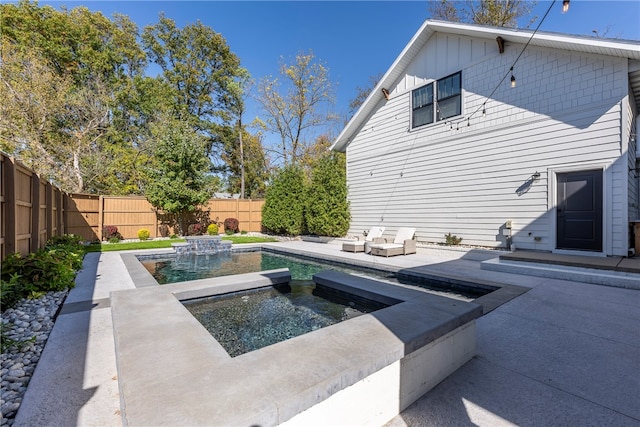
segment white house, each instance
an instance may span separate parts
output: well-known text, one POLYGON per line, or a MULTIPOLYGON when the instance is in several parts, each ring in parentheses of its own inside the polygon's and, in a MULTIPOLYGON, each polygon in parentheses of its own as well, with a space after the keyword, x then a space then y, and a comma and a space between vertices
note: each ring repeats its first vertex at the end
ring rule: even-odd
POLYGON ((479 26, 429 20, 424 23, 332 145, 332 149, 346 153, 348 185, 352 219, 350 234, 359 234, 375 225, 383 225, 390 235, 400 226, 415 227, 418 242, 444 242, 447 232, 463 238, 463 244, 571 253, 626 256, 631 245, 630 222, 640 219, 638 167, 637 120, 640 109, 640 42, 539 32, 479 26))

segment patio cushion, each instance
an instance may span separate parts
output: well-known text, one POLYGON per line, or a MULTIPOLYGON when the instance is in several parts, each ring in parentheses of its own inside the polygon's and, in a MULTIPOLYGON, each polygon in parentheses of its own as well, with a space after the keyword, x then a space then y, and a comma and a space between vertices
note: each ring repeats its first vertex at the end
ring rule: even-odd
POLYGON ((403 245, 405 240, 409 240, 413 239, 416 229, 414 228, 408 228, 403 227, 399 228, 394 239, 393 243, 403 245))
POLYGON ((365 252, 365 242, 373 242, 380 238, 386 228, 384 227, 373 226, 369 231, 367 235, 364 240, 351 241, 343 243, 342 248, 343 251, 354 252, 365 252))

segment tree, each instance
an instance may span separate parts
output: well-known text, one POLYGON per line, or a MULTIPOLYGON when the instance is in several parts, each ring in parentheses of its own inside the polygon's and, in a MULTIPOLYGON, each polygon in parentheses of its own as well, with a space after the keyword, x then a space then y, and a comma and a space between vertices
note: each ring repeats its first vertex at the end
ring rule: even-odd
POLYGON ((36 51, 21 51, 2 37, 0 85, 0 98, 4 100, 0 104, 0 149, 19 159, 27 166, 39 173, 45 178, 59 181, 56 177, 56 158, 51 154, 56 146, 57 120, 58 113, 63 109, 71 82, 54 72, 39 56, 36 51))
POLYGON ((239 85, 231 87, 232 82, 245 77, 247 71, 240 67, 240 60, 230 49, 222 35, 200 22, 188 25, 181 29, 177 28, 175 22, 161 14, 159 23, 144 28, 142 36, 143 45, 150 59, 163 69, 162 77, 174 91, 174 116, 188 120, 195 130, 206 137, 210 152, 214 152, 213 146, 219 126, 226 125, 230 118, 228 101, 235 98, 235 94, 229 94, 230 90, 236 90, 239 85))
POLYGON ((228 174, 227 183, 228 181, 227 191, 231 193, 241 193, 242 189, 240 180, 242 175, 244 175, 245 189, 245 195, 252 199, 263 198, 265 193, 266 185, 269 175, 269 166, 259 133, 254 135, 243 129, 243 151, 238 150, 238 145, 234 143, 241 138, 234 136, 238 130, 232 127, 233 135, 228 139, 233 142, 224 145, 224 151, 222 157, 227 166, 228 174), (243 173, 240 172, 241 164, 239 158, 241 155, 244 159, 242 163, 243 169, 243 173))
POLYGON ((312 234, 337 237, 344 236, 349 228, 350 220, 349 203, 347 199, 346 158, 345 153, 329 152, 319 159, 313 167, 311 181, 307 188, 306 206, 304 211, 305 223, 308 230, 312 234))
POLYGON ((337 119, 330 111, 334 102, 333 85, 329 78, 328 69, 323 63, 316 61, 313 53, 301 54, 297 55, 292 64, 281 63, 280 73, 284 80, 284 84, 277 78, 268 77, 261 80, 258 85, 258 94, 257 98, 265 113, 266 119, 259 121, 259 125, 266 131, 276 133, 280 138, 280 145, 276 153, 281 159, 283 164, 296 163, 313 137, 312 132, 316 130, 321 130, 337 119))
MULTIPOLYGON (((461 1, 441 0, 436 2, 430 2, 429 9, 432 18, 456 22, 463 22, 502 27, 515 27, 518 25, 517 20, 522 17, 530 15, 535 5, 535 1, 515 0, 469 0, 461 1)), ((532 23, 537 18, 533 18, 530 23, 532 23)))
POLYGON ((227 141, 224 145, 228 156, 224 158, 231 171, 235 169, 228 161, 235 159, 239 170, 240 190, 240 198, 245 199, 245 183, 246 179, 245 168, 245 157, 243 139, 244 130, 242 120, 245 109, 245 105, 246 87, 249 82, 249 75, 246 70, 241 69, 239 76, 228 84, 227 96, 223 98, 232 118, 236 120, 235 132, 231 132, 237 136, 237 146, 234 137, 232 141, 227 141), (236 148, 238 152, 235 154, 236 148))
MULTIPOLYGON (((58 11, 49 6, 38 7, 37 3, 22 1, 17 4, 0 5, 0 27, 2 31, 2 95, 2 99, 11 101, 3 105, 3 118, 7 118, 0 131, 2 138, 2 149, 15 156, 42 176, 48 177, 66 191, 94 191, 98 188, 104 189, 104 180, 120 158, 132 157, 131 127, 121 126, 129 120, 118 102, 123 99, 122 92, 131 86, 130 81, 141 74, 146 58, 137 41, 137 27, 126 17, 117 15, 113 22, 98 12, 91 12, 84 7, 58 11)), ((127 164, 118 164, 120 171, 127 164)))
POLYGON ((353 116, 371 93, 375 87, 381 79, 383 75, 381 72, 376 75, 369 76, 369 85, 364 87, 356 86, 356 96, 350 101, 349 105, 348 116, 348 120, 353 116))
POLYGON ((301 167, 296 164, 290 164, 285 166, 277 172, 267 189, 265 197, 265 202, 262 209, 262 225, 266 230, 277 234, 294 235, 298 235, 302 233, 304 229, 304 209, 306 193, 305 186, 305 176, 301 167))
POLYGON ((145 195, 150 203, 157 209, 165 213, 177 215, 179 219, 179 223, 182 231, 186 232, 186 222, 188 214, 195 212, 212 196, 207 189, 208 180, 207 175, 209 161, 206 155, 206 143, 204 137, 193 130, 187 122, 171 118, 166 118, 153 124, 151 128, 152 132, 155 163, 149 168, 148 173, 151 179, 145 189, 145 195))

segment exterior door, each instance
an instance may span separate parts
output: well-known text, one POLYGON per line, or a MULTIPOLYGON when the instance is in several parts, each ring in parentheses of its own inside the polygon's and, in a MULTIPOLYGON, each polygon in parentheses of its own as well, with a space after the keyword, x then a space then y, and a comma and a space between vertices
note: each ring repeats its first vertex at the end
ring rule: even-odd
POLYGON ((557 174, 557 248, 575 250, 602 251, 602 230, 603 208, 602 169, 585 171, 557 174))

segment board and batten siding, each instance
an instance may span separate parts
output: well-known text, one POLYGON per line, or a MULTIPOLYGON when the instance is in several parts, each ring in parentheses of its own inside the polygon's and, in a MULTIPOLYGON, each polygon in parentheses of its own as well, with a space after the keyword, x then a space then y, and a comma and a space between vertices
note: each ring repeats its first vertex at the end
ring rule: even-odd
POLYGON ((499 54, 493 43, 474 41, 467 37, 434 34, 390 91, 392 96, 371 115, 347 147, 347 176, 352 218, 350 234, 359 235, 373 225, 385 225, 387 235, 393 235, 399 226, 415 227, 417 241, 443 243, 447 232, 462 237, 465 244, 504 248, 507 242, 502 232, 506 220, 512 220, 513 243, 523 249, 552 250, 555 244, 555 202, 550 194, 555 188, 549 178, 565 170, 604 168, 605 218, 604 247, 607 254, 627 255, 627 236, 620 224, 627 221, 627 191, 628 170, 627 147, 621 147, 621 121, 628 113, 627 60, 589 54, 568 53, 546 48, 528 47, 513 70, 518 85, 511 89, 506 78, 486 104, 486 118, 482 114, 482 104, 498 84, 522 49, 522 45, 507 45, 504 54, 499 54), (411 89, 461 70, 462 74, 463 100, 462 115, 471 119, 454 125, 442 122, 414 129, 410 127, 411 89), (540 172, 540 179, 525 186, 535 172, 540 172))

